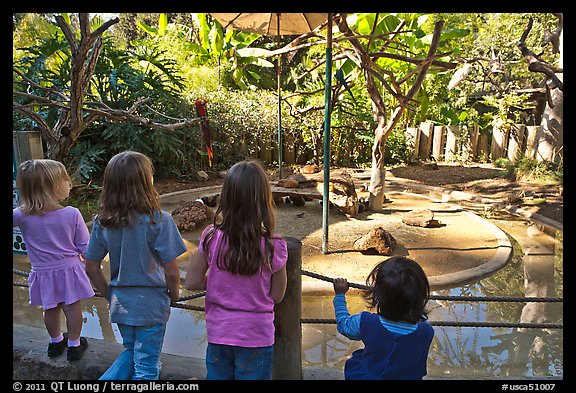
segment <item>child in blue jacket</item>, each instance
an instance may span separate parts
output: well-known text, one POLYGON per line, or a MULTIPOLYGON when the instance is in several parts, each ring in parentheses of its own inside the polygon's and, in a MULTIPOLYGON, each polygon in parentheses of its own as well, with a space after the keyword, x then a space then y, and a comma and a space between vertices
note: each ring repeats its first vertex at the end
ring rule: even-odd
POLYGON ((429 283, 420 265, 409 258, 394 256, 376 265, 367 278, 366 284, 371 288, 363 293, 369 307, 375 308, 376 313, 363 311, 351 316, 348 312, 345 295, 349 288, 346 278, 335 278, 333 282, 335 294, 333 302, 335 310, 338 332, 350 339, 363 341, 364 348, 356 350, 346 362, 344 372, 345 379, 355 380, 359 379, 382 380, 399 379, 403 380, 422 379, 427 373, 426 364, 429 350, 434 334, 433 327, 426 322, 427 316, 424 309, 429 299, 429 283))

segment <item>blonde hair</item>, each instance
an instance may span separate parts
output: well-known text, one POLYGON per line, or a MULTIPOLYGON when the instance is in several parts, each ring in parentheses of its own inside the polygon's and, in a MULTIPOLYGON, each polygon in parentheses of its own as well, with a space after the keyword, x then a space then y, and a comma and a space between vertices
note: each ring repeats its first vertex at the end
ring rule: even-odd
POLYGON ((45 209, 59 203, 55 195, 60 181, 65 179, 71 182, 70 178, 65 167, 61 162, 49 159, 33 159, 22 162, 19 166, 16 181, 20 199, 20 208, 24 214, 42 214, 45 209))
POLYGON ((149 157, 139 152, 129 150, 117 154, 111 158, 106 167, 104 174, 102 191, 100 197, 100 210, 98 218, 102 226, 119 228, 131 225, 134 218, 140 213, 149 214, 152 223, 154 223, 154 213, 160 211, 159 195, 153 185, 153 176, 154 170, 153 165, 149 157))

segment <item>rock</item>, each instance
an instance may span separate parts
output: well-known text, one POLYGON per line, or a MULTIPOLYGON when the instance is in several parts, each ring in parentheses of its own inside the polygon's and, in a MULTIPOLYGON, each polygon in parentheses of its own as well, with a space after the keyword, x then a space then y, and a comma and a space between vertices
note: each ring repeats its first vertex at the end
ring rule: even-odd
POLYGON ((297 180, 291 179, 283 179, 279 181, 278 180, 277 186, 287 188, 297 188, 299 187, 299 183, 297 180))
POLYGON ((197 172, 198 179, 200 180, 207 181, 209 179, 209 175, 204 171, 201 170, 197 172))
POLYGON ((436 163, 434 162, 430 163, 426 163, 422 164, 423 169, 432 170, 438 170, 438 167, 436 163))
POLYGON ((298 183, 298 188, 306 188, 315 187, 317 183, 317 181, 313 179, 308 178, 302 174, 297 173, 291 175, 287 177, 287 179, 297 181, 298 183))
MULTIPOLYGON (((337 178, 331 178, 329 186, 329 201, 339 210, 348 216, 353 217, 357 215, 359 211, 359 207, 358 198, 352 177, 348 173, 344 172, 337 178)), ((319 192, 323 193, 323 183, 318 183, 317 188, 319 192)))
POLYGON ((301 173, 306 174, 312 174, 318 172, 319 170, 318 166, 314 164, 310 164, 312 165, 305 165, 301 167, 301 173))
POLYGON ((214 212, 206 205, 200 201, 187 201, 180 206, 173 210, 172 215, 177 226, 181 230, 191 230, 197 227, 207 224, 213 220, 214 216, 214 212))
POLYGON ((384 255, 390 255, 393 249, 397 243, 396 239, 388 232, 381 227, 379 227, 371 230, 365 235, 354 242, 354 249, 360 251, 369 251, 372 249, 376 250, 379 254, 384 255))
POLYGON ((439 222, 436 220, 434 218, 433 212, 429 209, 423 209, 421 210, 414 210, 407 213, 402 217, 402 222, 408 225, 414 226, 425 227, 429 227, 438 226, 439 222))

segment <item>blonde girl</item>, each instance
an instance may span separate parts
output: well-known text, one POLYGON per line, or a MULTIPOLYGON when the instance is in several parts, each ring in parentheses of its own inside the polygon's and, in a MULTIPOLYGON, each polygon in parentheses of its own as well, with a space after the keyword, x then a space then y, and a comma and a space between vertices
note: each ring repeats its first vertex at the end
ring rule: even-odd
POLYGON ((81 334, 83 324, 82 311, 80 300, 92 297, 94 293, 81 258, 86 249, 89 238, 89 232, 81 214, 77 208, 70 206, 63 207, 59 202, 68 197, 72 183, 64 165, 60 162, 48 159, 27 160, 19 166, 16 182, 20 197, 20 205, 13 210, 13 226, 19 227, 26 242, 31 268, 29 279, 30 305, 42 306, 45 326, 50 336, 50 341, 47 352, 49 357, 59 356, 67 347, 67 359, 73 361, 81 358, 88 345, 87 341, 81 334), (60 323, 62 311, 66 319, 67 333, 62 333, 60 323))
POLYGON ((100 379, 126 379, 153 380, 158 379, 161 367, 160 356, 167 323, 170 313, 171 301, 179 300, 179 268, 176 258, 187 250, 172 216, 167 212, 160 209, 159 196, 153 185, 153 164, 145 154, 130 150, 119 153, 110 159, 105 170, 99 212, 94 221, 89 244, 85 254, 88 273, 97 290, 105 295, 109 302, 110 322, 116 323, 122 336, 125 349, 100 379), (110 284, 106 279, 101 269, 101 262, 108 253, 110 264, 110 284))
POLYGON ((276 223, 276 214, 269 181, 265 172, 257 161, 242 161, 232 166, 225 178, 213 224, 206 227, 200 238, 198 251, 193 254, 185 280, 186 289, 206 289, 205 313, 208 344, 206 354, 207 379, 271 379, 274 338, 274 304, 280 302, 285 294, 287 278, 286 273, 287 245, 280 235, 274 232, 276 223))

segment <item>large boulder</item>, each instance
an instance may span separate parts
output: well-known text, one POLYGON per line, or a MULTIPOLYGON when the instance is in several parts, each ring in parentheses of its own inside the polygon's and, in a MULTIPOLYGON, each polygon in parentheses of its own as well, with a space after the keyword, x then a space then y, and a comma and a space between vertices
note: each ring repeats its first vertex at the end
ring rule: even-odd
POLYGON ((214 217, 214 213, 211 208, 202 202, 198 200, 183 202, 180 206, 173 210, 172 215, 177 226, 181 230, 192 230, 198 227, 203 226, 211 222, 214 217))
POLYGON ((378 227, 371 230, 365 235, 354 242, 354 249, 359 251, 370 252, 373 250, 377 251, 380 255, 390 255, 397 243, 396 239, 388 232, 381 227, 378 227))
POLYGON ((406 224, 411 226, 428 227, 437 227, 440 223, 434 219, 434 213, 429 209, 423 209, 419 210, 413 210, 403 215, 402 222, 406 224))

